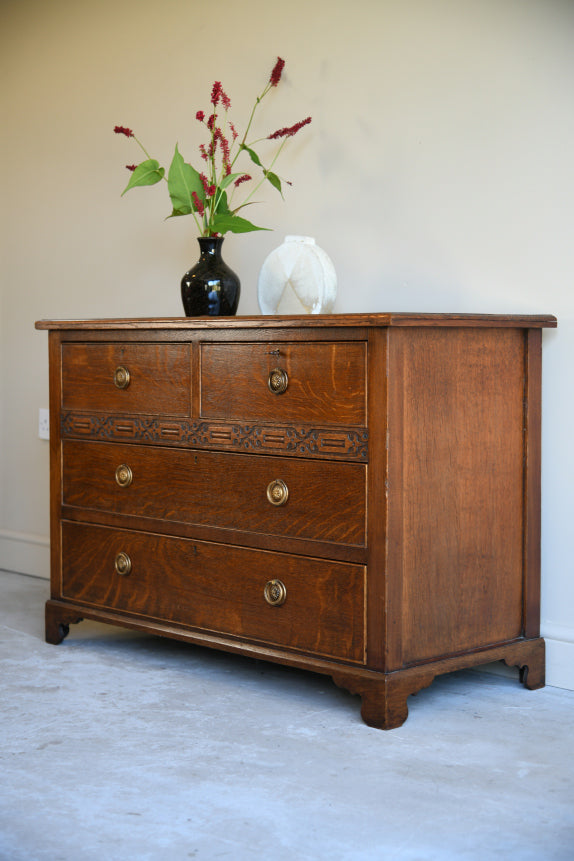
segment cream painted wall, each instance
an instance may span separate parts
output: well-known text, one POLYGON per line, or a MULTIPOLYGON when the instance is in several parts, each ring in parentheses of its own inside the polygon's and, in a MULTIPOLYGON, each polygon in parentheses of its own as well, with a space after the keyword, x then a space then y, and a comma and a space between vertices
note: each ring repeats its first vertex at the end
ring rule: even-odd
POLYGON ((232 99, 235 118, 240 125, 278 53, 288 61, 284 81, 264 108, 261 127, 267 131, 313 114, 313 125, 295 140, 279 170, 295 182, 284 203, 270 193, 255 215, 276 232, 227 238, 225 256, 244 282, 240 313, 257 313, 255 283, 263 258, 289 233, 312 234, 334 259, 340 280, 336 311, 418 311, 555 313, 560 329, 544 334, 542 613, 548 645, 548 682, 574 689, 574 575, 569 535, 574 505, 574 474, 572 450, 574 354, 574 2, 563 0, 294 0, 287 3, 223 0, 213 5, 187 0, 4 0, 1 8, 2 138, 1 423, 0 566, 46 577, 48 570, 48 445, 36 437, 38 407, 47 405, 47 342, 32 326, 38 317, 180 315, 178 281, 197 255, 191 220, 162 220, 170 210, 164 188, 136 190, 119 199, 127 174, 123 165, 139 159, 133 143, 112 133, 115 123, 131 126, 155 155, 169 161, 176 140, 191 159, 198 139, 195 110, 206 107, 212 82, 221 78, 232 99))

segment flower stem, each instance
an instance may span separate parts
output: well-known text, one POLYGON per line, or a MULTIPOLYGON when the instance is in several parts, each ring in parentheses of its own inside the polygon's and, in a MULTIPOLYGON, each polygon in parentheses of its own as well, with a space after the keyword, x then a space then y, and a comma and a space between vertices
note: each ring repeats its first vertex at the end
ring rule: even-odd
POLYGON ((138 138, 134 135, 134 139, 136 142, 140 147, 148 159, 151 160, 151 157, 143 145, 138 138))
POLYGON ((267 177, 267 173, 272 169, 280 154, 282 149, 285 144, 287 139, 285 137, 282 141, 269 167, 270 168, 263 169, 263 176, 257 185, 253 189, 239 209, 246 205, 262 185, 267 177))
POLYGON ((256 99, 251 112, 248 123, 241 141, 239 145, 238 150, 231 164, 232 168, 239 155, 245 146, 247 146, 246 142, 249 131, 253 122, 256 111, 263 98, 267 95, 271 88, 271 84, 268 83, 260 95, 256 99))

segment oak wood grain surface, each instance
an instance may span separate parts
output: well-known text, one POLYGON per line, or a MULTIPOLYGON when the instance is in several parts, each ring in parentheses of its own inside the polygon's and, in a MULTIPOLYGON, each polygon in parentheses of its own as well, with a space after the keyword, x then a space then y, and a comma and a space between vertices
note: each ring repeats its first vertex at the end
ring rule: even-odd
POLYGON ((111 608, 247 638, 253 638, 290 648, 364 663, 364 567, 227 546, 79 524, 63 523, 63 596, 92 605, 111 608), (281 579, 287 590, 286 602, 280 606, 269 606, 264 597, 265 584, 272 579, 281 579), (124 577, 115 572, 114 561, 119 552, 128 554, 132 564, 131 572, 124 577))
POLYGON ((296 458, 254 457, 250 455, 108 443, 65 441, 63 445, 63 505, 197 524, 359 545, 365 545, 365 491, 366 469, 364 465, 326 461, 307 461, 296 458), (267 496, 268 485, 278 479, 284 482, 288 491, 286 504, 278 506, 271 504, 267 496), (116 470, 121 464, 130 467, 133 477, 130 486, 120 487, 115 479, 116 470))
POLYGON ((190 346, 179 344, 89 344, 67 343, 62 346, 62 405, 64 409, 84 409, 149 413, 185 416, 190 416, 191 393, 190 346), (125 367, 130 373, 129 385, 123 390, 114 384, 114 373, 118 367, 125 367))
POLYGON ((404 664, 516 637, 522 633, 524 430, 524 335, 521 329, 493 330, 420 329, 394 332, 393 351, 402 351, 403 375, 394 381, 401 387, 403 436, 400 453, 392 449, 392 423, 390 458, 403 459, 402 486, 395 489, 402 498, 403 528, 401 581, 403 585, 402 626, 404 664))
POLYGON ((46 319, 35 322, 36 328, 56 331, 73 330, 139 330, 150 331, 155 329, 208 330, 220 331, 224 328, 229 331, 240 328, 261 329, 287 329, 291 328, 319 330, 325 327, 373 326, 380 327, 400 326, 513 327, 531 328, 542 327, 557 327, 556 316, 542 314, 520 315, 499 314, 407 313, 387 313, 304 315, 275 316, 271 315, 220 317, 188 318, 184 317, 76 319, 46 319))
POLYGON ((366 344, 340 341, 332 343, 256 343, 236 344, 203 343, 201 349, 201 416, 207 418, 315 422, 363 426, 366 419, 366 344), (268 384, 270 371, 277 368, 286 371, 288 378, 287 390, 279 395, 271 392, 268 384))

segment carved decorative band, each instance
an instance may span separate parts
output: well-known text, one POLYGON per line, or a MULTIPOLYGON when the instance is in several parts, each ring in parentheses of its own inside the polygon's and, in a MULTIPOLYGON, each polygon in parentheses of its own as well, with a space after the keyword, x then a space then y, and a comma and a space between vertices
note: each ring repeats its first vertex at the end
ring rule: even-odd
POLYGON ((366 462, 368 458, 368 431, 364 428, 330 427, 312 428, 306 426, 269 426, 258 424, 245 425, 232 422, 214 422, 202 420, 169 420, 156 417, 136 416, 104 416, 100 414, 64 412, 62 416, 61 431, 63 437, 86 438, 108 441, 129 441, 165 445, 176 444, 202 448, 278 454, 311 457, 327 456, 344 460, 366 462))

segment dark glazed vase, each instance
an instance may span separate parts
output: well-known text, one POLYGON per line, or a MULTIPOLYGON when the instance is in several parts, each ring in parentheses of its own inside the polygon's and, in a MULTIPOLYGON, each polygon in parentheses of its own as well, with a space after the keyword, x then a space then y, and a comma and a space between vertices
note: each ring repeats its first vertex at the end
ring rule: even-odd
POLYGON ((230 316, 236 314, 240 293, 240 281, 236 274, 226 265, 221 256, 222 236, 217 237, 198 237, 201 252, 199 260, 183 277, 181 283, 181 292, 185 315, 189 317, 196 316, 230 316))

